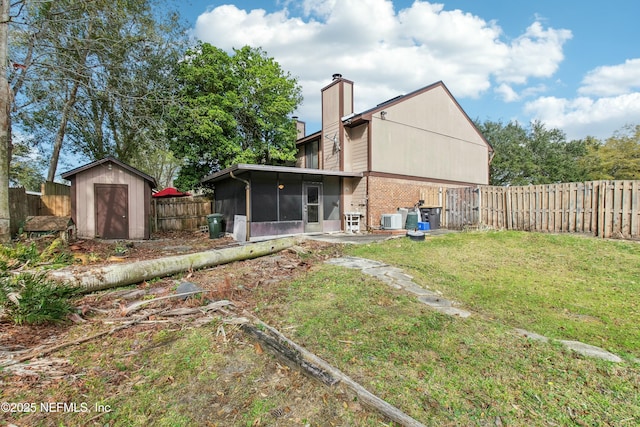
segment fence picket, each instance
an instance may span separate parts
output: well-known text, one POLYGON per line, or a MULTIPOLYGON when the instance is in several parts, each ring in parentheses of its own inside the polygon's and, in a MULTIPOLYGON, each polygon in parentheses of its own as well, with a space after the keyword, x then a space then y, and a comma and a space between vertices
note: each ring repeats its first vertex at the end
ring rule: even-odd
POLYGON ((630 236, 640 236, 640 207, 639 203, 640 193, 640 181, 631 181, 631 198, 630 217, 630 236))
POLYGON ((154 231, 197 230, 202 226, 207 225, 207 215, 212 214, 211 203, 211 199, 204 197, 183 197, 181 198, 172 198, 154 199, 151 208, 151 215, 154 220, 154 231))
POLYGON ((508 229, 528 231, 589 233, 605 238, 640 238, 640 181, 592 181, 581 183, 565 183, 511 187, 481 186, 464 189, 447 189, 446 198, 449 204, 448 217, 452 219, 448 227, 455 229, 465 226, 482 224, 497 229, 508 229))

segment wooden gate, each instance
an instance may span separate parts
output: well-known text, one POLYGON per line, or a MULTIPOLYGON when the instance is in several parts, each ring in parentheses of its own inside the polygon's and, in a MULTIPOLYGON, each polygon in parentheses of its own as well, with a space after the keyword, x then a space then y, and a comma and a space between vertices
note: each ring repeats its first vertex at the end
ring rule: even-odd
POLYGON ((476 187, 465 187, 463 188, 450 188, 446 190, 445 216, 447 228, 460 230, 469 227, 477 226, 479 222, 479 212, 480 202, 479 189, 476 187))

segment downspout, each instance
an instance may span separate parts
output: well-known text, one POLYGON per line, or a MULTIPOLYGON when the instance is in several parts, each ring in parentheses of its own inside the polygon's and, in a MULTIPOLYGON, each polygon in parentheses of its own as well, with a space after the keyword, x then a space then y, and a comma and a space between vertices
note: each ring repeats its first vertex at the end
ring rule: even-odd
POLYGON ((250 191, 251 187, 249 181, 236 177, 233 173, 233 171, 230 171, 230 176, 231 178, 245 183, 246 210, 246 242, 250 241, 250 222, 251 224, 250 217, 251 210, 250 201, 250 191))

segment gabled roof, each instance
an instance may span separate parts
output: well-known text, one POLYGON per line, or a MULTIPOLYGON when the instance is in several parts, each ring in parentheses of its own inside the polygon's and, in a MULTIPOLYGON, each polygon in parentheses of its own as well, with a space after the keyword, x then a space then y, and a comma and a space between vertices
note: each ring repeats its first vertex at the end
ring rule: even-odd
POLYGON ((219 181, 227 178, 232 174, 239 174, 251 171, 289 173, 298 174, 330 176, 349 177, 363 177, 362 173, 358 172, 350 172, 330 170, 292 167, 248 164, 237 164, 228 168, 221 170, 206 177, 201 180, 201 183, 219 181))
POLYGON ((296 145, 297 145, 309 142, 313 140, 319 140, 321 136, 322 131, 317 131, 311 134, 300 138, 296 140, 296 145))
POLYGON ((406 94, 394 97, 360 113, 351 114, 342 118, 342 121, 345 126, 354 127, 371 120, 372 116, 376 113, 381 111, 391 106, 398 104, 411 98, 439 87, 441 87, 455 104, 459 110, 476 130, 492 152, 492 146, 484 136, 477 128, 473 122, 442 81, 439 81, 406 94))
POLYGON ((108 163, 113 163, 124 169, 125 169, 134 174, 139 176, 150 183, 152 188, 155 188, 157 185, 155 178, 152 177, 133 167, 122 162, 111 156, 108 156, 100 160, 95 161, 79 167, 63 173, 61 176, 64 179, 69 179, 75 175, 79 173, 93 168, 100 165, 108 163))

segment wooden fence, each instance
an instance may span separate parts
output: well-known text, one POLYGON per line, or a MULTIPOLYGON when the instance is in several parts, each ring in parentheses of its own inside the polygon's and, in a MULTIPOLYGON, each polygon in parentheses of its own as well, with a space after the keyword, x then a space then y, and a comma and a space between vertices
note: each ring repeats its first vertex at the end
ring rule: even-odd
POLYGON ((467 227, 486 226, 499 229, 551 232, 563 232, 586 233, 605 238, 620 238, 631 239, 640 238, 640 181, 592 181, 581 183, 569 183, 508 187, 482 186, 473 188, 447 189, 447 207, 446 212, 448 228, 459 229, 467 227))
POLYGON ((212 204, 211 199, 204 197, 173 197, 171 198, 165 198, 153 199, 151 209, 151 216, 153 220, 152 231, 197 230, 203 226, 207 225, 207 215, 212 214, 212 204))
POLYGON ((71 216, 71 209, 70 186, 52 182, 45 182, 41 187, 41 204, 39 213, 36 215, 45 216, 71 216))
POLYGON ((444 206, 443 222, 446 227, 452 229, 464 229, 465 227, 476 226, 479 222, 479 218, 478 214, 479 210, 479 189, 472 187, 466 187, 462 188, 447 188, 444 206))
POLYGON ((28 216, 71 216, 70 186, 51 182, 42 184, 41 189, 42 193, 40 195, 27 193, 24 188, 9 188, 10 224, 10 231, 12 235, 18 234, 21 228, 24 224, 28 216))

